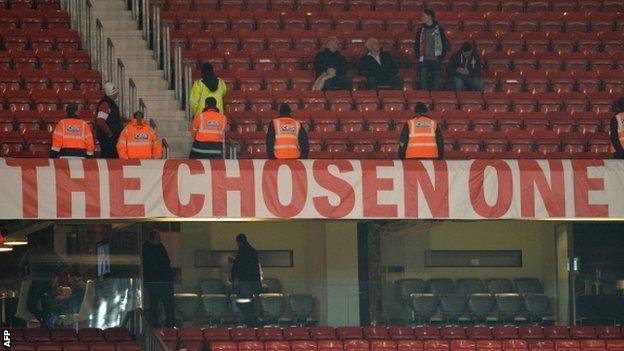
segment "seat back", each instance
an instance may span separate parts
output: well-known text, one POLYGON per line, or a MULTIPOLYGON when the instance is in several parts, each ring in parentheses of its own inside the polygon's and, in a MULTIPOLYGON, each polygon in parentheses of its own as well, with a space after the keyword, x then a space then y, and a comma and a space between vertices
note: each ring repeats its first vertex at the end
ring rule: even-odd
POLYGON ((486 280, 487 289, 490 294, 509 293, 515 292, 512 283, 509 279, 505 279, 501 278, 502 279, 492 279, 486 280))
POLYGON ((310 317, 314 309, 315 304, 314 297, 309 294, 290 294, 288 297, 289 308, 293 315, 297 320, 304 320, 310 317))
POLYGON ((227 316, 228 312, 228 300, 226 294, 203 294, 201 297, 203 303, 205 316, 211 319, 221 319, 227 316))
POLYGON ((538 278, 519 278, 514 280, 514 282, 516 287, 516 291, 520 294, 524 295, 525 294, 543 294, 544 290, 542 285, 538 278))
POLYGON ((457 279, 458 292, 463 295, 467 295, 479 293, 484 293, 485 291, 484 286, 482 280, 478 279, 457 279))
POLYGON ((402 279, 395 282, 398 284, 399 292, 402 297, 407 299, 413 293, 424 293, 426 286, 424 280, 420 279, 402 279))
POLYGON ((200 281, 200 290, 202 294, 226 294, 226 288, 222 281, 219 279, 205 279, 200 281))

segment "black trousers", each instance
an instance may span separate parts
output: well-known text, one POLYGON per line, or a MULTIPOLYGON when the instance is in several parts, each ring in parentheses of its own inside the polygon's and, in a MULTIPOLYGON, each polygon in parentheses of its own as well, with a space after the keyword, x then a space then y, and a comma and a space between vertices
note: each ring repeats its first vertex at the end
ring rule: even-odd
POLYGON ((40 322, 41 326, 50 328, 54 326, 50 325, 50 311, 52 300, 52 283, 48 280, 33 280, 30 287, 27 298, 27 310, 40 322), (39 308, 38 303, 41 307, 39 308))
POLYGON ((152 327, 161 327, 160 320, 160 302, 163 306, 165 315, 165 327, 174 327, 175 322, 174 311, 174 291, 172 282, 147 282, 144 284, 149 301, 149 313, 148 317, 152 327))
POLYGON ((258 325, 258 320, 255 315, 254 300, 254 296, 260 292, 260 282, 245 281, 243 282, 237 282, 234 287, 234 290, 237 296, 236 299, 237 305, 243 315, 244 320, 245 324, 249 327, 254 327, 258 325))
POLYGON ((115 159, 119 158, 116 146, 119 136, 114 136, 110 138, 104 135, 98 135, 98 139, 100 146, 100 158, 109 159, 115 159))

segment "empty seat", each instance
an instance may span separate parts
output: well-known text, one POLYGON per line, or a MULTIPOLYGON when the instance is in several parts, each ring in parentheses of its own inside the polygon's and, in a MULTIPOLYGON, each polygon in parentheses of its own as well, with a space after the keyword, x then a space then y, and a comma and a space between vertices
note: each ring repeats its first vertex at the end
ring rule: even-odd
MULTIPOLYGON (((288 328, 284 328, 283 333, 285 339, 288 340, 309 340, 310 336, 309 332, 307 328, 299 327, 286 327, 288 328)), ((292 342, 293 350, 294 351, 294 342, 292 342)), ((303 344, 300 346, 306 345, 310 346, 308 344, 303 344)), ((314 346, 316 347, 315 343, 314 346)))
POLYGON ((35 342, 50 341, 51 339, 49 330, 45 328, 28 328, 23 331, 24 340, 25 340, 29 342, 35 342))
MULTIPOLYGON (((440 307, 444 317, 447 322, 457 323, 461 323, 468 322, 470 319, 465 316, 466 304, 466 300, 465 296, 461 295, 444 295, 440 297, 440 307)), ((447 339, 449 338, 450 334, 445 335, 445 330, 442 330, 442 336, 447 339)), ((465 337, 465 333, 463 331, 457 336, 461 338, 465 337)), ((457 335, 457 333, 453 334, 457 335)))
POLYGON ((547 326, 543 328, 544 330, 544 335, 549 339, 566 339, 570 337, 569 331, 567 327, 561 326, 547 326))
POLYGON ((80 340, 86 342, 91 342, 104 341, 104 334, 102 330, 98 328, 80 328, 77 333, 79 341, 80 340))
POLYGON ((426 285, 423 279, 402 279, 396 281, 398 288, 400 294, 403 299, 408 299, 412 293, 424 293, 426 289, 426 285))
POLYGON ((52 342, 53 341, 60 342, 64 342, 77 341, 78 339, 77 335, 75 330, 70 328, 57 328, 50 330, 50 334, 52 342))
POLYGON ((432 294, 417 294, 415 293, 410 295, 411 307, 414 312, 414 316, 418 322, 423 323, 431 323, 436 313, 439 302, 439 298, 432 294))
POLYGON ((439 328, 435 327, 417 327, 415 328, 414 329, 414 334, 418 340, 433 340, 440 339, 441 337, 439 328))
MULTIPOLYGON (((266 327, 262 328, 258 328, 257 335, 259 341, 280 341, 284 339, 282 333, 282 329, 275 327, 266 327)), ((282 345, 278 344, 274 344, 272 350, 279 350, 282 345)), ((269 349, 268 344, 265 344, 267 350, 269 349)))
MULTIPOLYGON (((384 327, 364 327, 363 330, 363 334, 366 339, 387 339, 389 338, 388 329, 384 327)), ((384 348, 382 347, 378 345, 380 349, 381 348, 384 348)))
POLYGON ((227 317, 229 311, 228 302, 228 297, 224 294, 202 294, 201 297, 203 303, 204 311, 204 315, 207 319, 209 324, 215 322, 219 323, 223 321, 223 319, 227 317))
POLYGON ((549 297, 544 295, 530 294, 532 295, 528 295, 524 298, 525 304, 525 308, 532 322, 537 323, 546 323, 554 321, 554 319, 550 313, 549 297))
POLYGON ((200 304, 200 298, 198 294, 192 293, 175 293, 174 296, 177 313, 183 321, 191 322, 194 321, 197 316, 199 310, 200 304))
POLYGON ((315 302, 314 297, 309 294, 290 294, 288 297, 288 301, 289 309, 295 322, 298 323, 306 324, 311 321, 312 314, 314 310, 315 302))
POLYGON ((533 278, 518 278, 513 280, 516 288, 516 291, 520 294, 542 294, 544 291, 543 287, 539 279, 533 278))
POLYGON ((616 326, 598 326, 600 327, 596 327, 596 335, 601 339, 617 339, 622 337, 622 334, 620 328, 616 326))
MULTIPOLYGON (((575 339, 595 339, 596 337, 596 332, 594 328, 595 327, 585 326, 571 326, 570 329, 570 336, 575 339)), ((544 292, 539 292, 542 293, 544 292)))
POLYGON ((200 281, 200 289, 203 294, 225 294, 226 290, 225 286, 221 280, 222 279, 205 279, 200 281))
POLYGON ((495 302, 491 295, 487 294, 473 294, 468 297, 468 304, 469 310, 473 319, 478 322, 484 322, 488 323, 497 321, 497 318, 492 315, 492 310, 494 306, 495 302))
POLYGON ((331 340, 336 339, 336 334, 334 328, 328 327, 313 327, 308 331, 310 331, 310 335, 313 340, 331 340))
POLYGON ((527 319, 521 313, 522 305, 523 301, 520 295, 512 293, 505 293, 501 294, 496 294, 497 309, 499 313, 499 318, 504 322, 511 321, 509 322, 519 323, 526 322, 527 319))
POLYGON ((317 351, 317 342, 315 341, 303 340, 294 340, 290 342, 291 348, 292 351, 317 351))
MULTIPOLYGON (((414 335, 414 331, 412 328, 408 327, 399 327, 393 326, 388 328, 388 333, 390 338, 394 340, 406 340, 413 339, 414 335)), ((401 343, 399 343, 399 348, 401 345, 401 343)))
POLYGON ((257 340, 256 331, 252 328, 233 328, 230 332, 233 341, 241 342, 246 341, 253 341, 257 340))
POLYGON ((515 292, 512 282, 508 279, 486 279, 486 285, 489 293, 491 294, 504 293, 508 293, 515 292))
POLYGON ((239 351, 265 351, 265 347, 263 343, 258 341, 241 341, 237 343, 239 351))
POLYGON ((431 279, 427 281, 430 292, 435 295, 451 294, 455 294, 455 285, 452 279, 431 279))
MULTIPOLYGON (((481 326, 471 326, 466 329, 466 333, 467 335, 470 339, 487 340, 492 339, 492 332, 489 327, 481 326)), ((479 347, 479 344, 477 344, 477 348, 480 350, 484 349, 483 347, 479 347)), ((489 347, 488 347, 487 349, 494 349, 489 347)), ((502 346, 501 348, 498 349, 502 349, 502 346)))

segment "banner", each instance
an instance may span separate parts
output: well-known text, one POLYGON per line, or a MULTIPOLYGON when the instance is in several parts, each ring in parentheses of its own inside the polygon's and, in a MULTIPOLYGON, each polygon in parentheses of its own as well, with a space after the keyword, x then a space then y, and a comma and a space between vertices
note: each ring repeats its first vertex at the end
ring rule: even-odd
POLYGON ((430 218, 444 219, 555 218, 624 218, 624 163, 614 160, 493 160, 447 161, 341 160, 137 160, 0 159, 0 218, 6 219, 227 218, 243 218, 281 219, 296 218, 372 219, 430 218))

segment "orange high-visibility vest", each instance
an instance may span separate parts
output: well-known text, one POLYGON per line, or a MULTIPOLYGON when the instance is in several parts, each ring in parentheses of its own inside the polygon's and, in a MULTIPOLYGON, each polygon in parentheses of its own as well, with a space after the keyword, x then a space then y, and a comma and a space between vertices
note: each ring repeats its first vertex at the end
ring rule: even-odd
POLYGON ((436 133, 437 123, 428 117, 424 116, 418 116, 408 121, 409 135, 409 139, 405 156, 407 159, 412 158, 438 158, 438 150, 436 140, 436 133))
MULTIPOLYGON (((616 117, 617 122, 617 126, 618 138, 620 143, 624 148, 624 112, 623 112, 616 114, 615 119, 616 117)), ((616 152, 615 148, 612 144, 610 147, 611 152, 616 152)))
POLYGON ((274 156, 278 159, 296 159, 301 156, 298 139, 301 126, 300 122, 288 117, 281 117, 275 119, 272 121, 275 133, 274 156))
POLYGON ((132 120, 124 129, 121 134, 117 144, 117 148, 120 159, 151 159, 162 158, 163 149, 161 141, 158 139, 157 134, 151 127, 144 122, 140 127, 135 120, 132 120))
POLYGON ((227 118, 222 114, 216 111, 208 110, 194 116, 192 127, 192 134, 195 141, 204 142, 215 142, 220 143, 224 141, 227 122, 227 118))
POLYGON ((75 156, 80 157, 91 156, 94 154, 95 146, 93 135, 90 127, 87 122, 81 119, 73 118, 66 118, 59 121, 54 130, 52 138, 52 150, 58 152, 60 156, 75 156))

